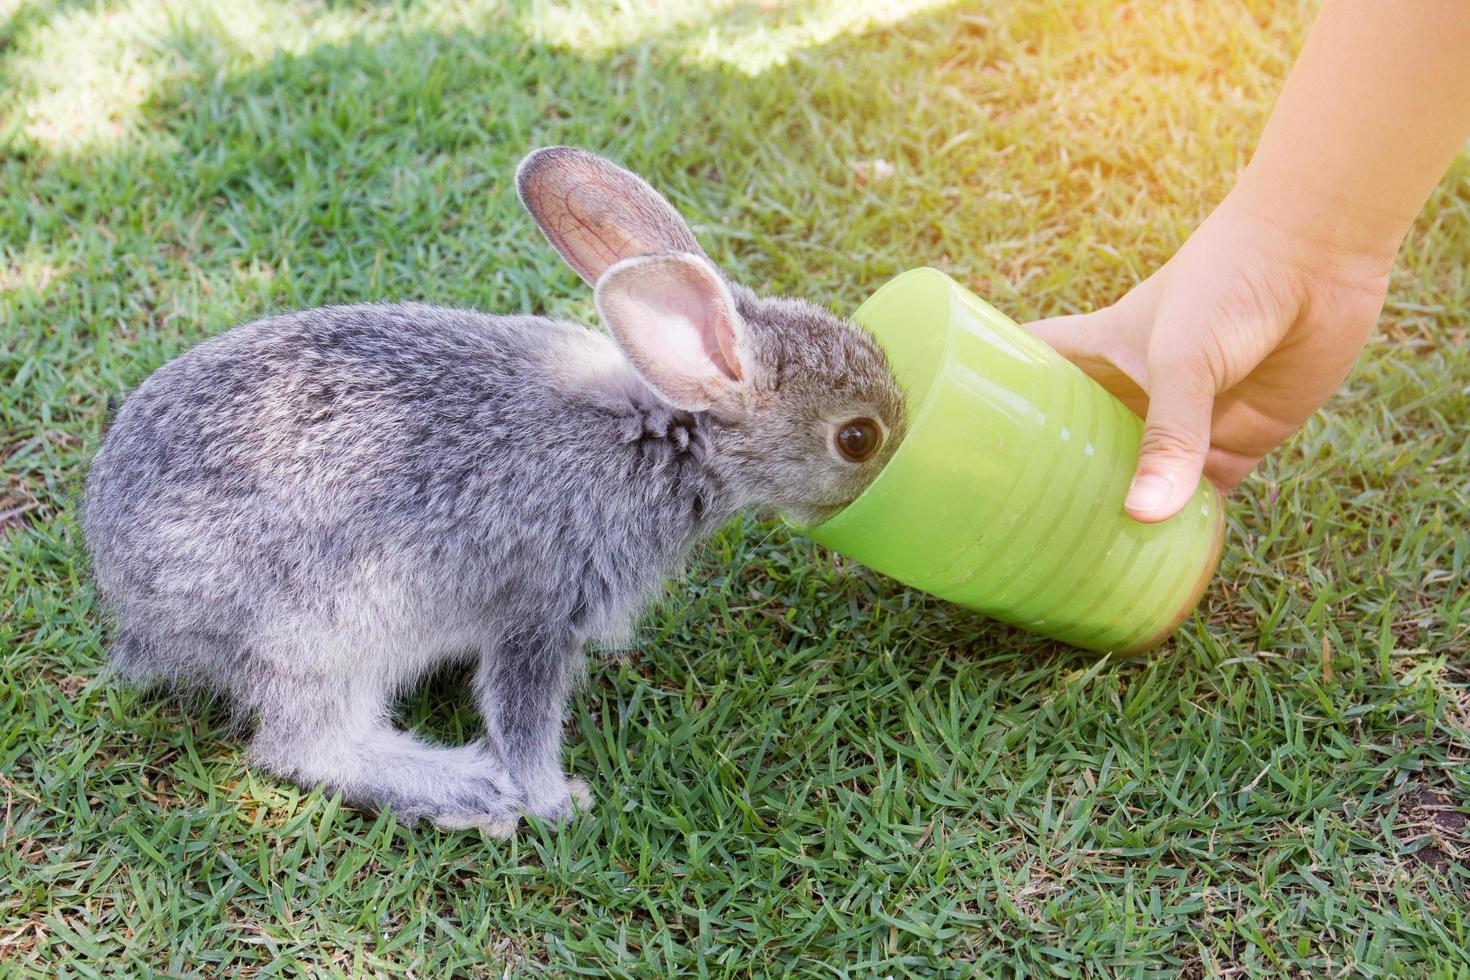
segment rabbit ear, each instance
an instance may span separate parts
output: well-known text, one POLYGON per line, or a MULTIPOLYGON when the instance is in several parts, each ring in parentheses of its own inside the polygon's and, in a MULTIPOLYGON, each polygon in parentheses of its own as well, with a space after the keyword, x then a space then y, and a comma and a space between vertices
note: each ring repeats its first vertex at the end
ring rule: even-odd
POLYGON ((678 408, 697 412, 737 399, 742 380, 749 375, 745 361, 745 329, 727 285, 707 259, 688 253, 635 256, 615 263, 596 282, 595 299, 602 318, 636 369, 665 401, 678 408))
POLYGON ((705 256, 689 228, 674 208, 643 179, 591 153, 573 147, 558 146, 539 149, 526 156, 518 168, 516 177, 518 196, 551 244, 588 285, 595 284, 608 268, 622 259, 650 253, 679 252, 705 256))

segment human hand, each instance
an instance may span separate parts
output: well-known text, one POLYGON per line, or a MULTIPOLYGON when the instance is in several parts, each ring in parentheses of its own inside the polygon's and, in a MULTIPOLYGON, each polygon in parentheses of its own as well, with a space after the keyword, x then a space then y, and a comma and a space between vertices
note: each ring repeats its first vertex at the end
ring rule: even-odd
POLYGON ((1289 213, 1243 183, 1200 225, 1170 261, 1111 306, 1094 312, 1033 322, 1027 327, 1090 375, 1147 421, 1134 477, 1124 508, 1136 521, 1157 522, 1173 516, 1189 501, 1202 471, 1225 491, 1234 487, 1276 446, 1298 429, 1343 380, 1365 344, 1383 304, 1397 240, 1382 248, 1345 247, 1280 215, 1289 213))

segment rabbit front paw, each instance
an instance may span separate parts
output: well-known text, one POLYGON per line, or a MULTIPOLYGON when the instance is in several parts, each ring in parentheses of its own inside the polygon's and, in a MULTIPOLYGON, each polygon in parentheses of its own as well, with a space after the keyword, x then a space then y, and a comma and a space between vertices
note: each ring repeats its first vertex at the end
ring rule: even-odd
POLYGON ((479 829, 493 837, 501 839, 508 839, 514 836, 518 823, 517 816, 491 813, 449 813, 437 815, 432 821, 440 828, 446 830, 462 830, 479 829))
POLYGON ((552 823, 565 823, 577 812, 584 812, 590 809, 592 798, 588 784, 581 779, 558 776, 557 785, 536 788, 540 791, 529 794, 524 811, 552 823))
POLYGON ((520 801, 518 792, 513 782, 501 771, 492 770, 481 774, 451 802, 431 813, 430 818, 438 827, 448 830, 480 829, 491 836, 504 839, 514 836, 519 819, 520 801))

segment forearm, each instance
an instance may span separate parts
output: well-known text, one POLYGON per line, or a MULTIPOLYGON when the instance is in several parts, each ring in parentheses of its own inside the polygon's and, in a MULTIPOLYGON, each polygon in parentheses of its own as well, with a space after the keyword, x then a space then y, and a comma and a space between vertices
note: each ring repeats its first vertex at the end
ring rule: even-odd
POLYGON ((1387 266, 1424 202, 1470 134, 1470 0, 1327 0, 1289 77, 1238 190, 1272 218, 1335 249, 1376 257, 1387 266))

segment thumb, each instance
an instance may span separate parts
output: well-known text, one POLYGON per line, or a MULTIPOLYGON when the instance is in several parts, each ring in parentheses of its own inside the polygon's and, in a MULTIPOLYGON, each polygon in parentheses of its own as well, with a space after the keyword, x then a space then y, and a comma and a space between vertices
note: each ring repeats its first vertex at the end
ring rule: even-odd
POLYGON ((1149 402, 1136 470, 1123 507, 1137 521, 1149 523, 1164 521, 1178 513, 1192 496, 1199 482, 1211 443, 1211 425, 1215 388, 1213 377, 1207 365, 1189 362, 1156 366, 1150 363, 1149 402))

